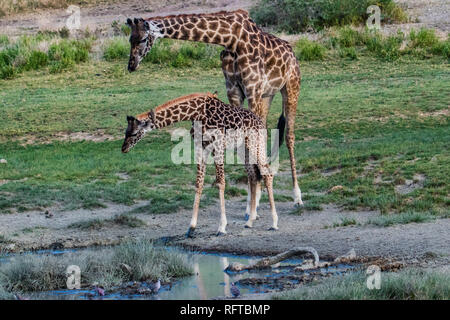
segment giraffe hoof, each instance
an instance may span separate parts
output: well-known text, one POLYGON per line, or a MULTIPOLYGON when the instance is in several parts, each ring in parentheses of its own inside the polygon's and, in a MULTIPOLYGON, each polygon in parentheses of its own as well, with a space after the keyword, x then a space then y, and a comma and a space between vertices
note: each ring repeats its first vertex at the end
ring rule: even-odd
POLYGON ((296 203, 295 203, 294 207, 297 208, 303 207, 304 205, 305 204, 301 201, 296 203))
POLYGON ((195 233, 195 228, 190 227, 187 232, 186 234, 186 238, 193 238, 195 233))
POLYGON ((246 222, 247 221, 248 221, 250 217, 249 214, 245 214, 244 218, 246 222))
POLYGON ((226 235, 226 232, 222 232, 220 231, 218 232, 217 232, 216 236, 218 237, 226 235))
POLYGON ((244 228, 249 229, 253 228, 252 227, 252 226, 246 224, 244 227, 244 228))
POLYGON ((267 230, 270 231, 277 231, 278 229, 278 227, 274 228, 276 227, 271 227, 267 230))

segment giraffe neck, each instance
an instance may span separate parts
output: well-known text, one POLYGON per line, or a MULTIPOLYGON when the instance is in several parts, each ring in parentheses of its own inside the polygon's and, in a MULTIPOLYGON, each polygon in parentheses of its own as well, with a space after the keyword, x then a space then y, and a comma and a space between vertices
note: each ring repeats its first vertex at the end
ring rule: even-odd
POLYGON ((215 98, 216 96, 210 93, 197 93, 175 99, 157 107, 149 112, 146 112, 137 116, 136 119, 143 121, 150 121, 151 129, 157 129, 165 127, 181 121, 190 121, 201 120, 205 113, 206 99, 215 98))
POLYGON ((204 14, 182 15, 162 17, 157 17, 146 19, 149 21, 151 31, 156 38, 168 38, 208 43, 220 45, 230 49, 234 48, 240 38, 244 28, 244 21, 249 19, 247 12, 241 10, 231 12, 222 12, 211 14, 204 14))

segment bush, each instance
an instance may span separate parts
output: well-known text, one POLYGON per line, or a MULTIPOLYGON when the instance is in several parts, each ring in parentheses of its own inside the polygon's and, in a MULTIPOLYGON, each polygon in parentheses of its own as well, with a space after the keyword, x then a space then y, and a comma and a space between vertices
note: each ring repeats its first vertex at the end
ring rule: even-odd
POLYGON ((434 54, 439 55, 441 55, 447 58, 450 58, 450 40, 445 40, 447 41, 443 41, 436 44, 431 48, 431 52, 434 54))
POLYGON ((67 278, 66 271, 68 265, 78 265, 82 272, 81 283, 83 287, 90 287, 95 282, 109 290, 127 281, 155 281, 159 278, 163 281, 168 281, 175 277, 182 277, 192 274, 192 268, 185 258, 176 252, 154 247, 152 242, 148 240, 139 240, 137 241, 128 241, 114 247, 100 250, 86 250, 73 253, 67 253, 61 256, 45 255, 21 255, 3 263, 0 272, 0 297, 10 298, 8 293, 44 291, 62 289, 66 287, 67 278), (122 271, 121 264, 127 264, 131 269, 131 273, 122 271))
POLYGON ((261 0, 257 5, 252 8, 250 12, 256 23, 263 26, 271 26, 290 33, 300 32, 304 31, 310 27, 317 30, 321 30, 325 27, 358 23, 363 23, 368 17, 366 10, 371 5, 379 5, 381 8, 383 21, 391 21, 402 22, 406 16, 401 8, 396 5, 393 0, 288 0, 261 0))
POLYGON ((342 58, 348 58, 351 60, 356 60, 357 58, 357 53, 355 48, 354 47, 346 48, 345 47, 339 50, 339 56, 342 58))
POLYGON ((216 46, 203 43, 194 43, 182 41, 176 41, 163 39, 154 45, 144 61, 150 62, 156 64, 165 64, 177 68, 189 67, 196 63, 205 68, 210 68, 221 67, 219 54, 221 47, 216 46))
POLYGON ((342 47, 348 48, 356 46, 364 45, 366 43, 367 39, 367 35, 366 33, 362 33, 349 27, 344 27, 339 30, 337 39, 334 41, 342 47))
POLYGON ((88 61, 89 57, 89 51, 91 47, 91 42, 87 40, 82 41, 78 40, 63 40, 58 43, 51 45, 48 52, 49 59, 52 61, 50 69, 50 73, 56 73, 60 72, 64 70, 70 69, 77 63, 84 62, 88 61))
POLYGON ((127 39, 120 37, 122 38, 115 38, 107 42, 107 43, 104 50, 104 56, 105 60, 110 61, 128 58, 130 50, 130 46, 126 40, 127 39))
POLYGON ((400 50, 401 45, 404 39, 403 33, 399 32, 396 36, 392 36, 384 37, 379 33, 375 33, 367 39, 366 45, 369 51, 373 53, 380 58, 387 61, 393 61, 399 58, 401 53, 400 50))
POLYGON ((379 290, 369 290, 366 285, 367 275, 363 272, 357 272, 341 276, 337 276, 327 279, 316 285, 312 285, 302 286, 298 289, 275 295, 273 299, 304 300, 316 299, 325 300, 413 300, 448 300, 450 297, 450 277, 448 273, 441 271, 410 269, 406 269, 396 273, 392 272, 384 272, 382 276, 382 282, 379 290))
POLYGON ((0 35, 0 46, 5 46, 9 44, 9 40, 8 36, 4 35, 0 35))
POLYGON ((14 67, 9 65, 7 66, 0 66, 0 79, 10 79, 14 77, 16 73, 16 71, 14 67))
POLYGON ((326 48, 322 45, 316 42, 311 41, 306 39, 300 39, 295 45, 294 50, 297 58, 301 61, 305 61, 322 60, 325 58, 326 48))
POLYGON ((416 30, 411 30, 409 37, 411 42, 410 43, 411 47, 414 48, 420 48, 429 49, 435 46, 439 43, 439 39, 436 35, 435 30, 422 28, 419 32, 414 31, 416 30))
POLYGON ((26 69, 29 70, 31 69, 36 70, 47 65, 49 60, 47 54, 43 52, 34 50, 35 51, 32 51, 26 65, 26 69))
POLYGON ((69 38, 70 34, 70 30, 65 26, 58 31, 60 37, 63 38, 69 38))
POLYGON ((59 60, 51 62, 50 69, 49 68, 50 73, 59 73, 63 71, 72 69, 74 67, 75 63, 74 61, 68 58, 67 58, 64 57, 59 60))
POLYGON ((18 39, 14 43, 8 44, 0 51, 0 79, 8 79, 25 70, 37 70, 50 64, 50 72, 59 72, 65 69, 69 69, 77 63, 89 61, 89 53, 92 47, 92 39, 74 40, 70 40, 64 39, 52 44, 46 53, 40 50, 42 41, 54 41, 56 36, 53 32, 42 32, 34 36, 23 36, 18 39))

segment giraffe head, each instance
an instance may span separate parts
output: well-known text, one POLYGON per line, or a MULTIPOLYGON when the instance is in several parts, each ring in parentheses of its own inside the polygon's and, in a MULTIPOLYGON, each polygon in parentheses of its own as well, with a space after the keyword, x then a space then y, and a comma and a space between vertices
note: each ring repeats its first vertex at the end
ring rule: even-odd
POLYGON ((143 138, 147 131, 151 131, 152 127, 149 119, 145 120, 139 120, 131 116, 127 116, 128 126, 125 133, 125 138, 122 147, 122 153, 126 153, 143 138))
POLYGON ((154 29, 149 22, 142 19, 143 18, 131 20, 129 17, 127 20, 127 24, 131 29, 130 39, 129 39, 131 46, 128 68, 129 72, 133 72, 138 68, 140 63, 149 52, 155 40, 158 36, 154 29))

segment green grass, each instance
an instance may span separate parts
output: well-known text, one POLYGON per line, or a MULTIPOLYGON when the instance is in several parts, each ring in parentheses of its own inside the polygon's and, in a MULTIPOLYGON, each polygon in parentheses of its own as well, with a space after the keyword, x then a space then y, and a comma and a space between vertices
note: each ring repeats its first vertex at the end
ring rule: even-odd
POLYGON ((100 229, 116 225, 119 226, 126 226, 132 228, 136 228, 146 226, 145 222, 138 218, 130 215, 124 214, 120 214, 122 215, 118 215, 111 219, 99 219, 97 218, 79 222, 74 223, 68 226, 68 228, 75 228, 83 230, 100 230, 100 229))
POLYGON ((342 227, 354 225, 357 225, 357 223, 356 219, 352 218, 344 217, 342 217, 339 222, 332 223, 334 224, 332 226, 333 228, 338 227, 342 227))
POLYGON ((86 250, 73 253, 68 253, 61 256, 43 255, 20 255, 11 260, 4 263, 0 266, 0 298, 4 296, 8 297, 8 293, 46 291, 66 288, 67 275, 66 270, 69 265, 76 265, 80 267, 82 276, 81 281, 82 287, 88 287, 96 283, 109 290, 127 281, 154 281, 158 279, 165 281, 170 281, 175 278, 192 275, 192 268, 181 254, 176 252, 154 247, 152 242, 147 240, 127 241, 110 249, 100 250, 86 250), (121 264, 127 264, 131 269, 131 273, 126 272, 121 268, 121 264))
POLYGON ((121 37, 117 37, 107 41, 105 45, 104 52, 104 56, 105 60, 110 61, 124 59, 128 58, 130 53, 130 46, 128 42, 128 39, 121 37))
POLYGON ((57 73, 74 67, 75 65, 89 60, 89 53, 92 47, 92 39, 69 40, 61 33, 61 38, 56 37, 53 33, 41 33, 34 36, 21 36, 15 42, 11 43, 6 36, 0 43, 0 79, 10 79, 19 74, 25 71, 32 70, 37 70, 48 66, 51 73, 57 73))
MULTIPOLYGON (((415 223, 427 222, 435 219, 437 217, 432 214, 424 212, 421 213, 417 212, 405 212, 398 214, 388 214, 382 215, 378 217, 370 219, 367 223, 378 226, 387 227, 396 224, 406 224, 414 222, 415 223)), ((446 215, 448 218, 448 211, 446 215)))
MULTIPOLYGON (((192 207, 196 165, 173 165, 170 160, 171 148, 178 142, 172 142, 167 129, 152 132, 128 154, 121 154, 120 149, 126 124, 125 117, 146 111, 173 98, 194 92, 217 91, 221 99, 227 102, 222 72, 219 68, 206 69, 195 63, 190 67, 174 68, 167 64, 145 63, 135 74, 126 72, 126 59, 115 61, 90 61, 64 73, 50 74, 39 69, 24 72, 20 78, 0 81, 0 102, 4 121, 0 121, 0 156, 9 162, 0 166, 0 179, 11 181, 0 186, 0 213, 38 209, 58 205, 65 209, 105 207, 108 203, 132 204, 139 200, 148 200, 149 204, 134 210, 143 213, 153 214, 174 212, 192 207), (95 133, 100 132, 118 137, 118 140, 99 142, 56 142, 57 134, 78 132, 95 133), (128 173, 129 179, 122 181, 116 173, 128 173), (24 147, 22 139, 36 141, 24 147)), ((325 58, 321 61, 302 62, 302 87, 296 124, 296 157, 298 166, 304 174, 299 180, 303 192, 318 192, 323 195, 305 197, 305 208, 297 210, 319 210, 324 204, 333 203, 349 210, 371 209, 387 213, 415 212, 419 214, 432 212, 436 217, 445 216, 448 206, 450 157, 448 152, 449 130, 448 116, 440 115, 448 109, 447 84, 450 79, 450 71, 447 58, 437 55, 424 60, 408 54, 401 55, 394 61, 381 60, 367 51, 358 49, 358 60, 325 58), (413 177, 415 173, 425 176, 423 186, 406 195, 396 193, 395 185, 413 177), (324 176, 322 171, 340 168, 336 174, 324 176), (326 193, 332 186, 343 185, 340 191, 326 193)), ((205 191, 201 204, 209 205, 217 198, 217 189, 209 187, 214 180, 214 166, 208 166, 205 191)), ((239 165, 226 165, 227 179, 246 182, 245 169, 239 165)), ((281 109, 281 96, 276 95, 268 119, 269 127, 274 128, 281 109)), ((291 192, 290 177, 275 177, 275 187, 291 192)), ((287 149, 283 146, 280 152, 281 166, 285 171, 289 167, 287 149)), ((245 195, 244 191, 227 186, 227 197, 245 195)), ((190 128, 190 122, 175 126, 190 128)))
POLYGON ((6 236, 2 235, 0 235, 0 244, 6 244, 10 243, 10 241, 6 236))
POLYGON ((363 272, 358 272, 342 276, 338 276, 327 279, 322 282, 304 286, 299 289, 280 294, 273 296, 274 299, 299 300, 403 300, 448 300, 450 297, 450 276, 447 272, 407 269, 396 273, 386 272, 381 272, 381 285, 379 290, 375 289, 369 290, 366 285, 367 276, 363 272))
POLYGON ((294 49, 297 59, 301 61, 305 61, 322 60, 325 58, 326 52, 326 48, 319 43, 305 39, 300 39, 296 44, 294 49))

